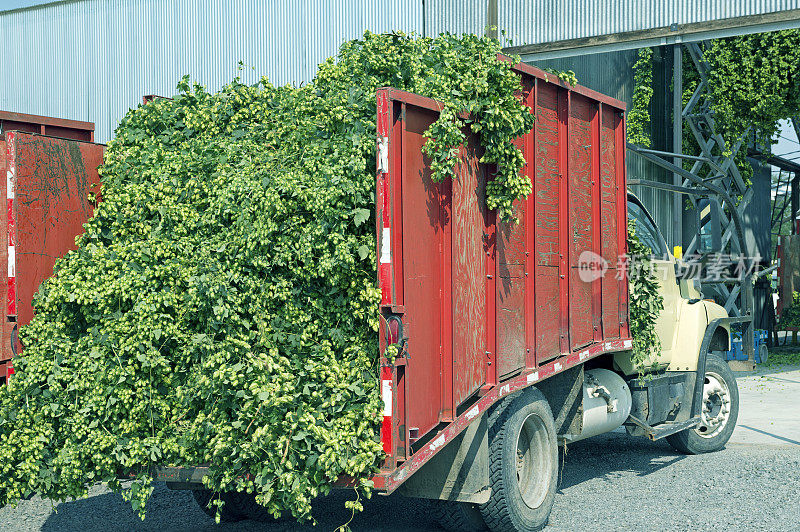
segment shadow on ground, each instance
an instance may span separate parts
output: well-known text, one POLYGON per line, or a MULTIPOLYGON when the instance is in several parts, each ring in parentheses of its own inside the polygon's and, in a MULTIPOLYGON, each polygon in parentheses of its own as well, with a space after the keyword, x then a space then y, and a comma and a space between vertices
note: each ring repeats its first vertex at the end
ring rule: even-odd
MULTIPOLYGON (((232 531, 330 531, 349 521, 352 517, 350 511, 344 508, 344 502, 354 497, 353 491, 339 491, 314 502, 314 510, 317 526, 299 524, 292 521, 261 523, 247 521, 217 525, 196 506, 189 492, 169 490, 164 484, 157 484, 148 506, 147 518, 143 523, 120 496, 109 492, 101 493, 86 499, 59 504, 56 509, 46 520, 41 530, 49 532, 74 530, 105 532, 137 530, 162 532, 199 530, 232 531)), ((665 443, 630 437, 623 433, 612 433, 570 445, 567 449, 566 458, 561 465, 559 492, 581 484, 591 479, 611 479, 632 474, 643 477, 670 467, 685 458, 676 453, 665 443)), ((365 511, 353 517, 350 526, 354 531, 386 531, 437 530, 425 501, 394 496, 388 497, 376 495, 370 500, 364 502, 365 511)))
POLYGON ((560 477, 559 492, 592 479, 614 478, 624 473, 632 473, 639 477, 643 477, 668 467, 684 459, 685 455, 676 452, 664 441, 653 442, 641 437, 630 437, 623 432, 614 432, 569 445, 566 450, 566 458, 562 464, 563 469, 560 477))

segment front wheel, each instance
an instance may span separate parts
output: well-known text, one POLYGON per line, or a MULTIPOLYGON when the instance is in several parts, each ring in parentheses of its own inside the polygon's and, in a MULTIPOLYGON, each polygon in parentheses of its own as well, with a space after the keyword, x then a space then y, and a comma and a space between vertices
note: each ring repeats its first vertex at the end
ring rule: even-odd
POLYGON ((730 438, 735 427, 738 416, 739 404, 739 395, 735 376, 725 361, 717 353, 707 353, 701 410, 701 422, 695 427, 667 437, 668 443, 678 451, 689 454, 697 454, 717 451, 723 448, 730 438))
POLYGON ((496 532, 516 530, 527 532, 540 530, 546 526, 553 505, 557 483, 558 451, 553 417, 549 404, 539 390, 531 388, 510 402, 506 408, 498 408, 495 420, 490 415, 489 442, 489 470, 492 493, 488 502, 480 506, 480 512, 489 529, 496 532))

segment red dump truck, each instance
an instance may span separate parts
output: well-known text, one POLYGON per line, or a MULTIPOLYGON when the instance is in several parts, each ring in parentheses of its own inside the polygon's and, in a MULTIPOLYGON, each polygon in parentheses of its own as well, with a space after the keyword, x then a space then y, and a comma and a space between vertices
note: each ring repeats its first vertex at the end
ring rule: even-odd
POLYGON ((0 175, 5 175, 0 192, 8 201, 0 216, 0 271, 6 272, 0 297, 3 313, 0 343, 0 384, 13 373, 12 357, 21 350, 17 336, 18 327, 28 323, 33 315, 31 301, 41 282, 52 275, 56 259, 75 247, 75 237, 83 232, 83 223, 92 215, 93 209, 90 193, 99 194, 99 178, 97 168, 102 163, 104 145, 94 143, 94 127, 92 123, 0 111, 0 175))
MULTIPOLYGON (((428 162, 422 153, 424 133, 437 118, 441 105, 429 98, 389 88, 377 91, 377 156, 376 203, 378 282, 381 292, 381 361, 379 369, 384 405, 381 439, 387 456, 373 480, 377 491, 431 499, 441 525, 451 530, 538 530, 547 523, 557 484, 558 446, 626 426, 630 434, 666 439, 678 449, 693 453, 719 449, 727 442, 736 420, 738 394, 732 373, 715 351, 728 350, 730 323, 743 318, 730 318, 675 275, 676 263, 646 209, 626 192, 624 103, 588 89, 568 86, 542 70, 518 63, 523 99, 536 115, 535 129, 518 140, 534 192, 513 206, 517 223, 505 222, 485 206, 484 191, 493 169, 479 162, 482 150, 474 133, 461 148, 456 177, 437 184, 431 180, 428 162), (657 326, 664 350, 643 382, 632 362, 627 283, 624 267, 628 206, 638 229, 659 259, 653 262, 660 278, 666 306, 657 326), (389 347, 399 355, 386 357, 389 347)), ((207 467, 158 469, 155 476, 175 489, 192 489, 203 507, 211 495, 200 484, 207 467)), ((223 520, 237 520, 259 513, 251 494, 224 494, 223 520)))

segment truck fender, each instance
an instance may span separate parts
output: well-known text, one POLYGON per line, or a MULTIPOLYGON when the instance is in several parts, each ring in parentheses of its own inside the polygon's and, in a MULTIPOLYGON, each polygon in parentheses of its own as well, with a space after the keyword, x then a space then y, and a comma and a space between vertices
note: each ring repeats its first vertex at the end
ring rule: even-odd
POLYGON ((707 327, 699 351, 696 370, 696 377, 693 396, 691 415, 694 417, 699 416, 702 402, 703 382, 705 376, 706 356, 713 345, 720 345, 721 337, 720 329, 726 332, 727 338, 727 343, 723 344, 729 346, 730 326, 733 323, 742 323, 751 320, 751 316, 739 317, 726 317, 718 317, 712 320, 707 327))

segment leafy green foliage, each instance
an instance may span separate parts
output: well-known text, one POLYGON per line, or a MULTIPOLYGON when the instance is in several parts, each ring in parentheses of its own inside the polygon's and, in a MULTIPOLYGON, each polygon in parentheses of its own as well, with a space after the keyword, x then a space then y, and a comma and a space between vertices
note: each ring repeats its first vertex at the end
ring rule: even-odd
POLYGON ((641 375, 650 365, 650 361, 658 357, 661 351, 661 344, 655 329, 655 323, 664 307, 663 300, 658 281, 651 267, 651 250, 641 242, 636 234, 634 220, 629 220, 628 225, 628 235, 627 239, 629 264, 628 271, 629 293, 630 330, 633 341, 632 360, 633 365, 638 368, 641 375))
POLYGON ((796 116, 800 110, 800 31, 788 30, 747 35, 734 38, 715 40, 705 55, 710 67, 709 88, 712 95, 717 129, 722 133, 729 147, 752 126, 760 143, 770 146, 772 137, 779 132, 778 121, 796 116))
MULTIPOLYGON (((797 345, 788 345, 784 346, 775 346, 770 348, 768 362, 763 366, 769 368, 775 368, 790 365, 795 366, 800 365, 800 351, 797 345)), ((787 338, 787 343, 790 342, 787 338)))
POLYGON ((653 52, 651 48, 640 48, 638 52, 638 58, 634 66, 634 91, 632 99, 632 106, 627 117, 627 132, 628 142, 646 147, 651 146, 650 127, 651 120, 650 113, 650 104, 653 94, 653 75, 652 56, 653 52))
POLYGON ((800 292, 796 291, 792 293, 792 303, 784 307, 781 313, 779 325, 781 328, 788 327, 800 327, 800 292))
POLYGON ((573 70, 561 71, 555 69, 549 68, 543 68, 547 72, 553 74, 563 83, 573 87, 578 84, 578 79, 573 70))
MULTIPOLYGON (((530 192, 530 180, 519 172, 523 158, 511 141, 531 128, 534 115, 518 100, 519 79, 507 62, 497 61, 498 41, 473 36, 428 38, 366 34, 363 39, 343 44, 338 55, 322 63, 315 81, 303 87, 246 86, 235 80, 215 95, 184 77, 174 99, 159 99, 129 112, 120 123, 102 166, 103 198, 74 250, 57 263, 55 276, 42 285, 34 301, 37 316, 21 331, 26 353, 15 360, 16 374, 0 392, 0 506, 35 493, 57 500, 86 495, 88 486, 101 481, 120 491, 119 472, 136 479, 124 495, 143 517, 154 465, 210 465, 206 486, 216 491, 249 491, 274 514, 289 512, 300 519, 310 517, 310 501, 343 475, 366 480, 384 455, 376 435, 382 404, 377 382, 378 328, 374 210, 376 87, 391 86, 439 99, 443 106, 441 118, 430 127, 426 149, 438 181, 452 174, 453 150, 463 140, 465 127, 477 132, 485 149, 484 161, 499 166, 486 202, 509 213, 512 200, 530 192)), ((360 480, 360 488, 369 496, 370 481, 360 480)))
MULTIPOLYGON (((778 121, 797 116, 800 111, 800 85, 797 81, 800 77, 800 30, 786 30, 714 40, 705 50, 705 58, 710 68, 708 85, 714 117, 716 132, 721 134, 725 142, 724 150, 715 143, 711 148, 714 155, 727 155, 750 127, 757 143, 763 146, 770 146, 779 130, 778 121)), ((649 146, 648 126, 650 121, 649 106, 652 93, 652 52, 648 49, 640 49, 634 73, 635 83, 633 105, 628 117, 629 141, 644 146, 649 146)), ((683 104, 687 104, 699 82, 699 76, 691 58, 685 53, 683 57, 683 104)), ((683 138, 683 152, 700 156, 700 150, 690 128, 685 123, 683 138)), ((745 182, 749 183, 753 171, 741 149, 734 158, 745 182)), ((690 167, 693 161, 685 161, 683 166, 690 167)))

